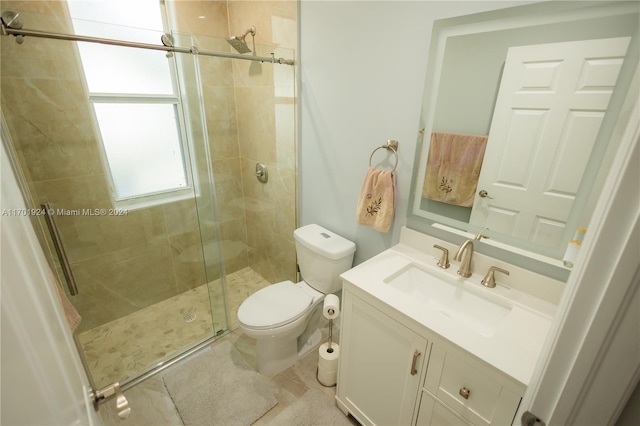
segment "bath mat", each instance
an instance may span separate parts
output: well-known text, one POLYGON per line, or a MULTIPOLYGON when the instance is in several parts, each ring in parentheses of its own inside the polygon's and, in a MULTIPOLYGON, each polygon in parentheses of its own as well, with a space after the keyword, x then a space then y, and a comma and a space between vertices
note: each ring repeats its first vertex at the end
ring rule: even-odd
POLYGON ((328 426, 342 425, 351 426, 358 423, 354 423, 336 406, 335 399, 321 390, 312 388, 306 391, 304 395, 267 423, 273 426, 313 426, 317 425, 328 426))
POLYGON ((164 384, 185 426, 217 425, 251 425, 276 405, 277 401, 268 383, 254 370, 246 362, 230 342, 225 341, 175 367, 163 377, 164 384))

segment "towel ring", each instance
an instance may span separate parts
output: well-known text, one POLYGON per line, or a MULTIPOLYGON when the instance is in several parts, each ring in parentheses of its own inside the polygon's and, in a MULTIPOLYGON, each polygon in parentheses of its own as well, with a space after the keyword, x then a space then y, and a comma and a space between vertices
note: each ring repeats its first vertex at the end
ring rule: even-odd
POLYGON ((388 140, 387 144, 383 145, 380 146, 374 149, 370 156, 369 163, 369 167, 373 167, 371 166, 373 155, 380 149, 385 149, 392 152, 395 156, 395 163, 393 169, 390 171, 393 172, 396 170, 398 163, 398 156, 397 152, 398 148, 398 141, 396 140, 388 140))

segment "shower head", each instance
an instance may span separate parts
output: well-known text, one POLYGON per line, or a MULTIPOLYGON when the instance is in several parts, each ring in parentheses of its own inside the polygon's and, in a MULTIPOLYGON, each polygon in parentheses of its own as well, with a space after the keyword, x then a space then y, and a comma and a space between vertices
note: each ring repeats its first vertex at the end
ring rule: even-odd
POLYGON ((239 36, 234 36, 228 39, 227 40, 230 45, 237 51, 241 54, 251 52, 251 50, 246 43, 245 39, 248 34, 255 36, 256 30, 255 26, 250 27, 243 35, 239 36))
POLYGON ((239 53, 242 54, 246 53, 251 52, 251 50, 246 43, 245 40, 235 36, 234 36, 227 40, 230 45, 239 53))

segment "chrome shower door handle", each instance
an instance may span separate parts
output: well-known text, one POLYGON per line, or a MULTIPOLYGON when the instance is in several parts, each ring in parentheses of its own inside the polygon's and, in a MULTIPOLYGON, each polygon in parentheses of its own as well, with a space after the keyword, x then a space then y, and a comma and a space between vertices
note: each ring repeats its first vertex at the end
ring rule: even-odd
POLYGON ((54 211, 49 203, 43 203, 41 206, 46 224, 51 236, 52 241, 62 269, 70 295, 78 295, 78 290, 66 252, 63 245, 61 237, 54 219, 53 217, 54 211))

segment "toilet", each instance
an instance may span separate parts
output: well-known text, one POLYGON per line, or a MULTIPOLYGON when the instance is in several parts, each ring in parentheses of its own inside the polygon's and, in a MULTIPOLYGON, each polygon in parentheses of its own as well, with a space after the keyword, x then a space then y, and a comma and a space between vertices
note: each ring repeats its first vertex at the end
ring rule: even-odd
POLYGON ((294 237, 299 266, 303 281, 296 283, 285 281, 270 285, 249 296, 241 305, 238 311, 239 328, 248 336, 256 339, 256 367, 259 373, 274 374, 286 369, 316 346, 321 341, 321 333, 319 328, 323 302, 325 295, 337 292, 343 287, 339 275, 351 268, 356 247, 354 243, 316 224, 310 224, 294 230, 294 237))

